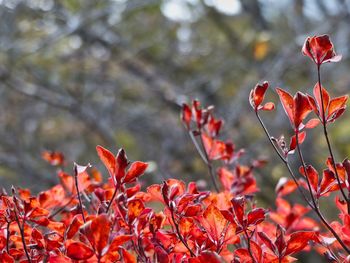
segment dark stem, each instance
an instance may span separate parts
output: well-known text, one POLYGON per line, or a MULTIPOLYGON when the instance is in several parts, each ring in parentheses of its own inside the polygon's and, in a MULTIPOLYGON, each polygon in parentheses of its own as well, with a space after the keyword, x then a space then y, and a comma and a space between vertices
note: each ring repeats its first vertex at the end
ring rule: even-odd
POLYGON ((115 189, 111 199, 107 207, 106 213, 108 213, 109 210, 114 200, 119 187, 119 185, 117 182, 117 186, 116 184, 115 189))
POLYGON ((348 198, 342 186, 339 175, 336 167, 336 163, 333 152, 330 142, 327 129, 327 125, 323 100, 323 95, 321 81, 320 67, 319 65, 317 66, 318 78, 319 89, 321 100, 321 105, 322 111, 321 113, 323 128, 324 135, 326 139, 328 149, 332 160, 332 164, 335 174, 337 182, 344 199, 347 203, 347 210, 349 215, 350 213, 350 198, 348 198))
POLYGON ((201 135, 199 135, 201 144, 201 147, 199 146, 197 141, 192 132, 190 131, 189 133, 192 140, 199 154, 206 165, 207 165, 209 173, 210 176, 214 187, 217 192, 219 192, 219 188, 216 182, 215 177, 213 170, 212 163, 209 159, 208 153, 206 151, 203 140, 201 135))
POLYGON ((48 218, 51 219, 62 211, 74 200, 75 196, 74 196, 70 198, 70 200, 61 207, 51 214, 50 214, 48 218))
POLYGON ((246 229, 244 229, 244 233, 246 237, 247 241, 247 247, 249 254, 252 259, 253 263, 257 263, 257 262, 254 256, 253 255, 252 250, 251 252, 250 238, 248 234, 246 229))
POLYGON ((307 183, 309 192, 311 197, 311 199, 315 209, 318 209, 318 203, 314 196, 311 185, 308 175, 305 162, 301 151, 298 136, 299 136, 299 132, 297 130, 295 134, 296 139, 297 149, 298 155, 303 168, 304 173, 306 178, 307 183))
POLYGON ((178 236, 180 240, 188 250, 190 252, 191 256, 191 257, 195 257, 196 256, 195 254, 188 245, 186 241, 185 241, 180 232, 180 230, 178 224, 175 220, 174 212, 172 208, 170 208, 172 219, 173 222, 177 233, 177 237, 178 236))
POLYGON ((75 181, 75 185, 76 189, 79 202, 80 211, 83 219, 84 223, 86 223, 86 219, 84 213, 82 202, 79 189, 78 180, 78 173, 76 169, 75 170, 75 175, 74 177, 75 181))
POLYGON ((314 210, 322 222, 329 231, 330 231, 340 244, 347 253, 350 254, 350 250, 345 244, 343 241, 328 222, 327 221, 320 210, 318 205, 312 193, 311 186, 308 177, 306 169, 306 165, 301 151, 300 146, 298 139, 298 134, 296 134, 297 152, 298 150, 299 157, 302 164, 305 175, 306 176, 309 189, 314 205, 313 211, 314 210))
POLYGON ((15 219, 17 224, 21 235, 21 239, 23 247, 24 250, 29 263, 31 263, 32 262, 30 258, 29 254, 25 241, 24 228, 25 220, 23 217, 23 222, 22 226, 21 226, 17 211, 17 208, 16 203, 14 209, 15 219))
POLYGON ((270 135, 266 127, 257 111, 255 112, 260 124, 262 127, 270 143, 273 147, 273 148, 282 161, 286 167, 293 180, 297 186, 297 188, 300 193, 304 199, 307 204, 313 209, 313 205, 308 198, 307 198, 300 185, 289 164, 288 160, 282 156, 282 155, 272 140, 270 135))

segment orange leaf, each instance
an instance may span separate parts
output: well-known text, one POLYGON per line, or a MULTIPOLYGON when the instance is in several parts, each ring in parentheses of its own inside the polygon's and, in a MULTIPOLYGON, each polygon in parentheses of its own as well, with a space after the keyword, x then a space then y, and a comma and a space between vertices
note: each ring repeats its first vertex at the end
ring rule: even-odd
POLYGON ((136 259, 134 255, 130 253, 126 250, 124 248, 120 249, 122 250, 123 262, 126 263, 137 263, 136 259))
POLYGON ((183 104, 182 111, 182 120, 185 124, 188 130, 190 128, 190 124, 192 117, 192 112, 190 108, 187 104, 183 104))
POLYGON ((346 96, 343 96, 332 99, 329 104, 328 114, 327 119, 331 118, 333 116, 331 115, 336 115, 337 112, 342 109, 346 107, 346 103, 348 99, 348 98, 347 94, 346 96))
POLYGON ((148 164, 143 162, 138 161, 134 162, 133 162, 128 170, 123 182, 128 183, 135 181, 137 177, 138 177, 143 174, 146 170, 148 166, 148 164))
POLYGON ((306 95, 298 91, 294 98, 294 127, 297 129, 303 121, 312 110, 308 99, 306 95))
POLYGON ((206 229, 208 235, 213 242, 217 242, 219 240, 227 222, 227 221, 222 214, 218 208, 212 204, 207 207, 203 214, 202 226, 206 229))
MULTIPOLYGON (((307 177, 310 182, 312 188, 315 193, 319 192, 318 191, 318 180, 319 176, 318 173, 315 168, 311 165, 307 165, 306 168, 307 177)), ((305 175, 305 174, 303 166, 300 166, 299 171, 304 177, 305 175)))
POLYGON ((135 220, 134 219, 138 217, 145 208, 144 204, 143 203, 140 199, 133 199, 128 202, 128 218, 130 223, 131 223, 135 220))
MULTIPOLYGON (((321 115, 320 118, 322 115, 322 107, 321 96, 319 83, 316 83, 314 87, 313 91, 317 104, 319 111, 321 115)), ((322 91, 323 103, 324 111, 327 112, 327 109, 329 105, 330 97, 327 91, 324 87, 322 87, 322 91)))
POLYGON ((318 242, 318 239, 316 234, 314 233, 316 232, 305 231, 302 231, 291 234, 287 247, 285 254, 286 255, 290 255, 290 254, 298 252, 305 248, 306 247, 309 241, 314 241, 318 242))
POLYGON ((98 145, 96 148, 96 150, 98 154, 99 157, 107 169, 111 177, 114 178, 116 171, 116 161, 114 155, 108 150, 98 145))
POLYGON ((111 225, 111 223, 109 219, 108 218, 107 214, 101 214, 97 216, 97 217, 83 225, 81 228, 81 232, 86 235, 90 242, 93 247, 98 255, 102 256, 102 252, 105 247, 106 247, 108 243, 111 225))
POLYGON ((264 105, 261 109, 261 110, 270 111, 274 110, 275 106, 273 102, 268 102, 264 104, 264 105))
POLYGON ((293 110, 294 104, 293 97, 287 92, 279 88, 276 88, 277 93, 279 96, 283 107, 292 125, 294 125, 294 117, 293 110))
POLYGON ((312 118, 314 119, 311 119, 306 123, 305 128, 307 129, 311 129, 316 127, 320 124, 320 120, 316 118, 312 118))

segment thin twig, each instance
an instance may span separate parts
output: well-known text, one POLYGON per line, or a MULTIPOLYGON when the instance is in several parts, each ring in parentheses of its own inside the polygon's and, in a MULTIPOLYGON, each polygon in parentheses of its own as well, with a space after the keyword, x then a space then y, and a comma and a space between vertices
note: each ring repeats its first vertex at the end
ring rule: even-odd
POLYGON ((191 257, 195 257, 196 256, 195 254, 188 245, 187 243, 182 236, 177 222, 176 223, 175 218, 173 208, 170 207, 170 208, 172 219, 173 222, 177 233, 177 235, 180 240, 188 250, 190 252, 191 256, 191 257))
POLYGON ((332 227, 327 221, 320 210, 318 205, 312 193, 311 187, 308 178, 306 169, 306 165, 301 151, 299 142, 298 138, 298 134, 296 134, 296 139, 297 149, 299 156, 301 162, 304 170, 305 175, 307 179, 308 184, 310 193, 312 198, 312 200, 315 206, 313 209, 326 227, 333 235, 337 240, 343 248, 348 254, 350 254, 350 250, 332 227))
POLYGON ((203 150, 205 156, 207 160, 207 164, 208 170, 214 186, 215 190, 218 192, 220 191, 215 179, 215 175, 214 174, 211 160, 210 160, 207 152, 205 148, 204 143, 202 136, 200 136, 200 140, 203 150))
POLYGON ((247 241, 247 247, 249 254, 252 259, 253 263, 257 263, 257 262, 254 256, 253 255, 252 251, 251 250, 250 239, 251 239, 248 234, 246 229, 244 229, 244 233, 246 237, 247 241))
POLYGON ((273 147, 273 148, 280 158, 286 167, 293 180, 297 186, 298 191, 299 191, 306 202, 313 210, 313 205, 308 198, 307 198, 300 185, 289 164, 288 160, 282 156, 278 149, 272 140, 270 135, 266 127, 257 111, 256 110, 256 115, 270 143, 273 147))
POLYGON ((107 214, 114 200, 119 187, 119 185, 118 183, 115 187, 115 189, 111 199, 107 207, 106 212, 107 214))
POLYGON ((196 149, 202 159, 207 166, 208 168, 209 174, 213 183, 214 187, 217 192, 219 192, 219 188, 216 182, 211 160, 209 160, 209 157, 206 151, 203 140, 201 135, 199 135, 201 144, 201 147, 198 143, 192 131, 189 131, 189 134, 193 143, 194 143, 196 149))
POLYGON ((61 207, 52 213, 50 214, 48 218, 51 219, 65 209, 75 198, 75 196, 72 196, 70 200, 61 207))
POLYGON ((298 137, 299 137, 299 133, 297 130, 295 134, 296 140, 297 150, 299 158, 303 168, 304 174, 305 175, 308 188, 311 198, 312 201, 315 209, 318 209, 318 203, 314 196, 311 185, 308 175, 306 166, 300 147, 300 145, 298 137))
POLYGON ((22 243, 23 247, 25 253, 29 263, 31 263, 32 262, 30 258, 28 250, 26 245, 24 231, 23 227, 24 228, 25 221, 23 218, 23 225, 21 226, 18 215, 17 210, 17 208, 16 201, 14 207, 15 220, 18 226, 20 232, 21 238, 22 243))
POLYGON ((329 152, 331 156, 332 161, 332 165, 335 173, 336 179, 343 197, 347 204, 347 210, 349 215, 350 213, 350 200, 343 189, 338 172, 336 167, 336 163, 328 135, 326 118, 323 100, 323 95, 321 81, 320 67, 318 64, 317 68, 318 76, 318 82, 320 95, 321 99, 322 117, 322 122, 324 135, 326 140, 329 152))
POLYGON ((86 223, 86 219, 84 213, 82 202, 79 189, 78 180, 78 173, 76 165, 75 168, 75 175, 74 177, 76 190, 77 192, 77 198, 78 196, 80 210, 84 223, 86 223))

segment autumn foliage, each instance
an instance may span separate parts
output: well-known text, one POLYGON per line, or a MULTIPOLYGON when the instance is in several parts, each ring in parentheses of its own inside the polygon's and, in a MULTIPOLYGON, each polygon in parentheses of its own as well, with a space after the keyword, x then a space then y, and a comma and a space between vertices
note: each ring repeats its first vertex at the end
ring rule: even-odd
POLYGON ((193 182, 186 184, 176 178, 142 188, 139 178, 147 172, 148 164, 140 161, 130 161, 122 148, 115 154, 101 146, 96 146, 96 151, 108 174, 108 181, 103 181, 102 174, 89 164, 85 166, 74 164, 72 171, 67 170, 68 163, 60 152, 44 152, 42 158, 57 168, 57 185, 34 196, 27 190, 13 187, 9 193, 2 191, 0 202, 0 262, 47 262, 54 263, 77 262, 186 262, 190 263, 211 262, 244 262, 248 263, 273 262, 292 262, 297 260, 299 252, 314 250, 330 262, 350 262, 350 161, 346 159, 341 162, 336 162, 326 127, 334 122, 344 113, 348 96, 331 98, 328 91, 321 84, 320 70, 323 63, 340 61, 341 57, 337 55, 328 36, 317 36, 306 39, 302 52, 316 64, 318 79, 311 94, 298 92, 293 96, 282 88, 275 89, 290 123, 293 133, 287 144, 283 136, 276 138, 271 135, 260 115, 264 111, 272 111, 275 107, 273 102, 264 102, 265 93, 269 90, 268 82, 256 85, 250 94, 249 101, 272 147, 289 173, 289 178, 281 178, 276 187, 275 206, 266 208, 258 207, 254 197, 259 190, 255 177, 256 169, 264 166, 265 160, 240 161, 245 150, 236 148, 232 141, 222 139, 221 132, 224 121, 216 117, 212 106, 204 107, 196 99, 190 104, 184 104, 181 113, 182 122, 211 177, 214 191, 203 191, 193 182), (307 131, 321 127, 329 150, 325 155, 325 169, 317 172, 313 165, 305 162, 301 145, 307 138, 307 131), (320 209, 320 202, 334 202, 339 210, 339 220, 329 221, 320 209), (296 154, 300 163, 300 170, 294 171, 290 166, 288 156, 296 154), (303 204, 287 202, 287 195, 299 194, 303 199, 303 204))

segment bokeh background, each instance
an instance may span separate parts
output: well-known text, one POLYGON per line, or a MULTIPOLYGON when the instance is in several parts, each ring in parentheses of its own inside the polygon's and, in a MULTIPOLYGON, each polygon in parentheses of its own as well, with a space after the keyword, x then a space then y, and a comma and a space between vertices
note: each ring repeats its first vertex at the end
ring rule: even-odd
MULTIPOLYGON (((223 138, 232 139, 238 148, 246 148, 245 160, 262 157, 269 159, 269 164, 258 172, 257 179, 264 192, 258 196, 262 203, 273 204, 275 184, 286 172, 272 151, 250 108, 248 101, 249 90, 259 81, 269 80, 272 87, 279 86, 294 92, 298 90, 310 92, 316 81, 316 71, 310 60, 301 55, 301 46, 308 35, 328 33, 343 59, 340 63, 325 65, 322 72, 324 83, 333 96, 348 93, 350 84, 349 64, 350 20, 350 1, 342 0, 115 0, 59 0, 0 0, 0 185, 8 189, 12 184, 38 191, 57 182, 55 169, 40 158, 43 150, 61 151, 66 155, 69 171, 73 161, 83 164, 89 162, 98 167, 102 168, 95 151, 95 145, 100 144, 116 152, 118 148, 124 147, 130 159, 151 162, 151 170, 143 179, 145 184, 158 183, 169 177, 182 179, 187 182, 201 180, 211 187, 206 167, 197 154, 180 121, 180 105, 197 97, 205 105, 215 104, 217 115, 226 119, 223 138)), ((332 142, 337 146, 336 156, 339 161, 350 153, 350 114, 346 114, 339 122, 338 126, 330 129, 332 142)), ((324 168, 325 142, 320 128, 310 133, 304 148, 307 161, 324 168)), ((272 134, 277 137, 283 133, 287 137, 292 131, 280 105, 275 112, 262 115, 272 134)), ((270 91, 269 99, 276 101, 278 96, 270 91)))
MULTIPOLYGON (((288 175, 271 149, 249 106, 248 97, 249 91, 258 81, 269 80, 272 87, 280 86, 292 92, 299 90, 310 93, 316 81, 316 71, 310 60, 302 56, 300 51, 306 36, 329 33, 338 53, 344 56, 340 63, 323 66, 322 76, 324 84, 335 97, 349 92, 350 85, 349 62, 350 25, 350 0, 110 0, 0 0, 0 185, 8 190, 12 184, 22 187, 30 187, 35 193, 57 182, 55 169, 41 159, 41 153, 45 150, 63 151, 67 160, 67 171, 73 167, 73 161, 83 164, 90 162, 104 171, 95 152, 95 145, 100 144, 115 152, 121 147, 125 148, 130 159, 151 162, 151 169, 143 178, 144 185, 158 183, 167 178, 177 178, 186 181, 200 181, 207 189, 211 187, 207 169, 199 157, 180 121, 179 114, 182 103, 197 98, 205 105, 216 105, 216 115, 226 119, 223 137, 234 141, 237 147, 247 149, 243 162, 258 158, 267 158, 270 162, 256 174, 261 191, 257 200, 262 206, 272 206, 275 198, 274 188, 279 179, 288 175)), ((322 170, 327 155, 322 130, 318 128, 309 133, 303 147, 307 161, 322 170)), ((350 154, 350 114, 346 113, 330 131, 332 143, 336 146, 336 157, 339 161, 350 154)), ((291 129, 280 105, 275 112, 262 115, 273 136, 290 135, 291 129)), ((326 204, 326 210, 331 218, 338 212, 326 204)), ((277 102, 277 95, 271 90, 267 98, 277 102)), ((296 194, 291 198, 300 202, 296 194)), ((308 257, 303 262, 313 262, 308 257)), ((313 256, 316 263, 321 260, 313 256)))

